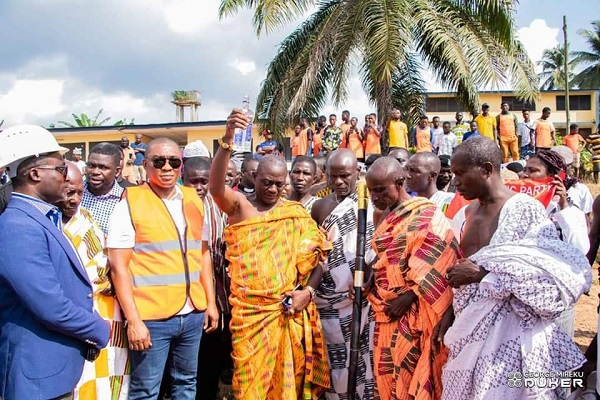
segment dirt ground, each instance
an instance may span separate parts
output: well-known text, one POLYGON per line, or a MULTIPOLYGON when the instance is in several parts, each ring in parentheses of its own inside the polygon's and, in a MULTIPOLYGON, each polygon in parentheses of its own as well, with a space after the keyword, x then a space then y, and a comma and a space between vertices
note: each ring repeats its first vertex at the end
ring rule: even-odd
MULTIPOLYGON (((593 278, 592 286, 590 290, 589 296, 582 296, 576 306, 575 323, 575 339, 580 348, 586 349, 596 332, 598 319, 597 307, 599 302, 598 296, 600 291, 599 287, 598 272, 599 265, 596 263, 592 266, 593 278)), ((586 183, 590 189, 594 197, 600 195, 600 185, 586 183)))

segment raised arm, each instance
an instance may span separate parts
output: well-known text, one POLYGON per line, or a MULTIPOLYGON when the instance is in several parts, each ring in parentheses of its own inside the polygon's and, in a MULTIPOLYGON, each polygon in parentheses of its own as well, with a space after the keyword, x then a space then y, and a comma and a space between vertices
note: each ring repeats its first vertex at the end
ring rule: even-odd
POLYGON ((224 184, 233 144, 234 132, 236 128, 245 129, 249 123, 248 119, 242 111, 238 109, 234 109, 229 116, 227 120, 225 135, 221 139, 222 143, 218 148, 212 163, 209 184, 209 190, 215 202, 222 211, 229 215, 234 215, 239 208, 239 199, 236 192, 224 184))

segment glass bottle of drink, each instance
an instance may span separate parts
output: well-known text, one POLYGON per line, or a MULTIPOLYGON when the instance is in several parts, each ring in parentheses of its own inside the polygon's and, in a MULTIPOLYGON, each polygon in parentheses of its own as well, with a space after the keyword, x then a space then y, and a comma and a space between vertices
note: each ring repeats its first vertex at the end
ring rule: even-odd
POLYGON ((246 95, 243 100, 242 110, 249 119, 249 124, 245 130, 236 127, 234 134, 233 149, 234 152, 248 153, 252 153, 252 132, 254 113, 249 106, 249 97, 250 96, 246 95))

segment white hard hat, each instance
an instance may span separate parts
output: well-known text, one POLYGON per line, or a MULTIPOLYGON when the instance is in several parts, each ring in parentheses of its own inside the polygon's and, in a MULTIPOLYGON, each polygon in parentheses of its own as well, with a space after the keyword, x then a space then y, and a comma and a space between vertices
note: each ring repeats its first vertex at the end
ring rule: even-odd
POLYGON ((6 167, 7 172, 12 179, 16 176, 17 169, 21 162, 27 158, 44 154, 55 152, 66 153, 70 149, 59 146, 54 136, 47 130, 39 126, 31 125, 17 125, 6 129, 0 132, 0 167, 6 167))
POLYGON ((200 157, 206 157, 210 158, 211 156, 209 151, 202 141, 198 140, 190 143, 185 146, 183 152, 183 158, 200 157))

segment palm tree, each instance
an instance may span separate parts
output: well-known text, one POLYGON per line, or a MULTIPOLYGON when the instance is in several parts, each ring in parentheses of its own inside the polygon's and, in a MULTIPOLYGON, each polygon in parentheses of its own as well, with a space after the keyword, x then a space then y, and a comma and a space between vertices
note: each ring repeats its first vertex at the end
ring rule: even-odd
POLYGON ((590 51, 578 51, 571 53, 574 57, 574 61, 588 66, 578 73, 574 79, 574 83, 579 87, 583 89, 596 89, 600 88, 600 20, 592 21, 593 30, 579 30, 578 34, 585 38, 590 48, 590 51))
POLYGON ((376 107, 380 117, 387 116, 392 106, 408 106, 404 110, 413 121, 424 110, 422 63, 447 90, 454 92, 466 109, 473 109, 478 107, 478 88, 490 86, 496 88, 509 81, 520 97, 529 100, 538 98, 537 79, 532 64, 514 33, 513 0, 319 0, 221 0, 220 16, 230 15, 244 7, 255 9, 253 22, 258 34, 272 29, 296 18, 306 12, 316 3, 318 9, 281 43, 279 50, 270 65, 257 100, 258 117, 267 119, 277 133, 301 114, 317 115, 330 94, 334 103, 338 105, 348 99, 347 82, 354 69, 359 71, 363 87, 370 100, 376 107))
MULTIPOLYGON (((72 114, 74 121, 74 123, 66 121, 58 121, 58 124, 60 124, 64 127, 74 128, 79 127, 90 127, 101 126, 108 122, 111 118, 110 116, 100 120, 100 117, 104 109, 100 109, 96 115, 91 119, 87 114, 83 113, 79 115, 74 113, 72 114)), ((113 123, 112 126, 134 125, 134 118, 128 123, 126 118, 113 123)), ((49 128, 56 128, 55 124, 50 124, 49 128)))
MULTIPOLYGON (((565 90, 564 55, 564 46, 558 46, 554 48, 544 50, 541 60, 536 63, 542 67, 542 72, 538 74, 541 84, 540 88, 543 90, 565 90)), ((574 75, 572 72, 576 64, 573 59, 569 61, 569 89, 574 87, 573 79, 574 75)))

